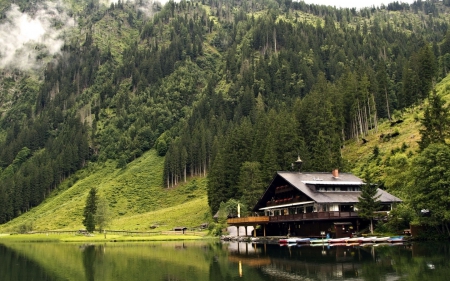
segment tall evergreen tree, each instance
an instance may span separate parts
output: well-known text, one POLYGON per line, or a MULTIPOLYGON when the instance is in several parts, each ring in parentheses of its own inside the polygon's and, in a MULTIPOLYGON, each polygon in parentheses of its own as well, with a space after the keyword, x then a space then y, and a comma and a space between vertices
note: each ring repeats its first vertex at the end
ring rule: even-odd
POLYGON ((361 194, 356 205, 358 209, 358 216, 362 218, 370 220, 370 228, 372 234, 373 232, 373 223, 374 213, 380 209, 380 202, 379 197, 382 195, 377 195, 377 186, 373 184, 368 183, 363 185, 361 194))
POLYGON ((413 161, 410 177, 413 180, 409 187, 411 199, 411 205, 418 214, 423 210, 427 210, 428 216, 419 216, 419 223, 435 227, 440 232, 450 235, 450 171, 448 168, 450 165, 450 146, 440 143, 434 143, 425 148, 413 161))
POLYGON ((86 202, 86 203, 83 214, 84 219, 83 220, 83 224, 88 232, 93 232, 95 229, 95 218, 97 211, 97 202, 98 204, 97 189, 94 187, 90 189, 86 202))
POLYGON ((260 167, 261 166, 259 162, 244 162, 241 167, 240 175, 239 177, 238 186, 241 191, 242 197, 241 201, 251 210, 253 208, 264 191, 264 185, 261 174, 260 167))
POLYGON ((426 108, 424 113, 424 117, 421 121, 424 128, 420 129, 421 139, 419 142, 419 146, 421 150, 423 150, 432 143, 446 143, 446 138, 450 137, 450 107, 445 105, 445 102, 440 95, 437 94, 435 90, 433 90, 433 94, 430 98, 428 107, 426 108))

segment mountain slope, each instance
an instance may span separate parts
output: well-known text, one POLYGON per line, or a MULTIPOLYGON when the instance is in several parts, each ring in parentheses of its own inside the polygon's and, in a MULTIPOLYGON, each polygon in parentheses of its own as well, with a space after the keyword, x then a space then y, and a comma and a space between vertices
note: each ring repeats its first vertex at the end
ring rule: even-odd
POLYGON ((67 181, 40 205, 12 221, 0 226, 0 231, 16 231, 22 225, 27 225, 31 224, 34 230, 44 230, 83 229, 82 220, 82 215, 87 195, 91 187, 98 187, 99 196, 105 198, 109 203, 109 207, 113 219, 107 229, 118 229, 146 231, 151 230, 150 226, 159 226, 157 230, 162 229, 167 230, 180 225, 191 227, 199 226, 208 216, 208 209, 206 197, 206 183, 204 178, 192 179, 186 184, 181 184, 175 189, 163 189, 161 181, 163 158, 157 156, 153 149, 123 169, 115 169, 116 163, 110 161, 104 165, 92 165, 79 172, 67 181), (71 184, 76 178, 80 178, 76 182, 71 184))
MULTIPOLYGON (((40 40, 19 44, 35 68, 26 70, 9 66, 2 71, 0 89, 0 224, 33 211, 60 213, 71 219, 46 220, 35 224, 39 228, 49 227, 59 229, 78 226, 87 188, 100 186, 116 217, 136 216, 179 204, 189 197, 180 190, 193 193, 208 190, 208 203, 214 214, 222 201, 232 198, 241 199, 250 183, 245 182, 245 167, 254 169, 260 180, 268 181, 275 170, 287 170, 299 153, 305 162, 304 170, 327 171, 336 167, 348 169, 340 150, 345 140, 365 137, 369 145, 377 142, 370 131, 379 118, 408 119, 396 114, 424 101, 434 82, 446 76, 450 67, 450 33, 448 29, 449 15, 446 3, 428 1, 407 5, 393 5, 383 8, 368 8, 360 11, 312 5, 294 1, 255 0, 242 2, 221 0, 169 2, 163 6, 142 1, 101 5, 95 2, 70 2, 67 7, 48 3, 18 3, 19 7, 3 8, 0 29, 22 17, 41 15, 39 23, 47 31, 40 40), (61 34, 54 40, 63 47, 54 53, 46 40, 52 33, 61 34), (38 206, 46 199, 60 197, 59 202, 52 207, 38 206), (197 190, 190 184, 179 188, 186 178, 199 178, 197 190), (150 176, 139 161, 159 171, 150 176), (68 206, 70 214, 55 206, 68 206), (174 191, 162 187, 177 187, 174 191), (154 12, 150 18, 145 12, 154 12)), ((402 131, 388 142, 394 151, 411 149, 417 137, 402 131)), ((357 174, 385 172, 371 167, 357 170, 357 174)), ((378 163, 365 156, 354 155, 369 164, 378 163)), ((395 133, 396 125, 384 133, 395 133)))

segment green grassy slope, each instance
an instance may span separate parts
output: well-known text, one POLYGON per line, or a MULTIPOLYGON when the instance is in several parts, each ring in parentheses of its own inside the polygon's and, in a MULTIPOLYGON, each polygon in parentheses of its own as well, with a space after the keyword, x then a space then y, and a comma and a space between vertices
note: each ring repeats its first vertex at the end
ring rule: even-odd
POLYGON ((34 230, 53 230, 76 229, 84 228, 82 224, 82 214, 88 192, 91 187, 97 187, 99 191, 99 196, 106 198, 113 218, 108 229, 138 230, 139 231, 150 230, 150 226, 157 225, 157 229, 165 230, 180 225, 191 227, 197 226, 203 223, 208 213, 208 209, 206 197, 206 178, 192 179, 187 183, 171 189, 164 188, 162 182, 163 158, 158 156, 154 150, 152 150, 130 164, 124 169, 116 169, 116 162, 109 162, 104 165, 91 165, 63 183, 59 190, 55 192, 40 205, 27 213, 8 223, 0 226, 0 232, 15 232, 20 225, 32 223, 34 230))
MULTIPOLYGON (((361 141, 349 140, 342 151, 343 156, 347 163, 347 170, 350 170, 357 175, 361 177, 370 176, 372 181, 381 182, 392 180, 392 172, 390 175, 386 171, 394 166, 395 157, 403 157, 410 158, 417 154, 419 148, 418 143, 421 137, 419 131, 421 127, 420 119, 423 119, 423 112, 428 104, 428 99, 421 104, 407 109, 403 112, 394 112, 393 122, 403 119, 403 122, 393 125, 387 120, 383 120, 378 125, 378 130, 372 130, 369 135, 363 137, 367 140, 366 144, 361 141), (374 149, 377 146, 379 150, 379 157, 374 157, 374 149), (387 134, 392 134, 398 132, 398 136, 391 138, 386 138, 387 134)), ((434 87, 438 94, 442 96, 445 101, 450 102, 450 74, 434 87)), ((389 190, 394 192, 395 195, 395 190, 389 190)))

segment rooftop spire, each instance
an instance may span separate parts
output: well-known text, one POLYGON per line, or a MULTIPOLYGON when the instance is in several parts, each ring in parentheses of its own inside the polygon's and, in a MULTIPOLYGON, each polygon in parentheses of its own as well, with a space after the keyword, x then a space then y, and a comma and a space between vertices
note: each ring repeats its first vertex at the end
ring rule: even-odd
POLYGON ((303 162, 300 158, 300 156, 298 156, 298 158, 294 163, 298 170, 299 173, 301 170, 301 168, 303 164, 303 162))

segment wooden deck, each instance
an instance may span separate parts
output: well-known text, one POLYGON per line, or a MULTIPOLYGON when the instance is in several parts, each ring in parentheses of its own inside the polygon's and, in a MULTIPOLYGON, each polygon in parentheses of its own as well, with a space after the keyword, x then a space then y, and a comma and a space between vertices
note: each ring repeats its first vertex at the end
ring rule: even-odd
POLYGON ((242 218, 231 218, 227 220, 227 224, 236 226, 243 225, 268 224, 268 223, 287 222, 310 221, 330 220, 341 219, 358 218, 358 212, 346 212, 332 211, 330 212, 321 212, 305 213, 289 215, 273 216, 246 217, 242 218))
POLYGON ((268 216, 259 216, 257 217, 251 217, 235 218, 231 218, 227 220, 227 223, 230 225, 250 225, 261 224, 265 224, 269 223, 270 217, 268 216))

